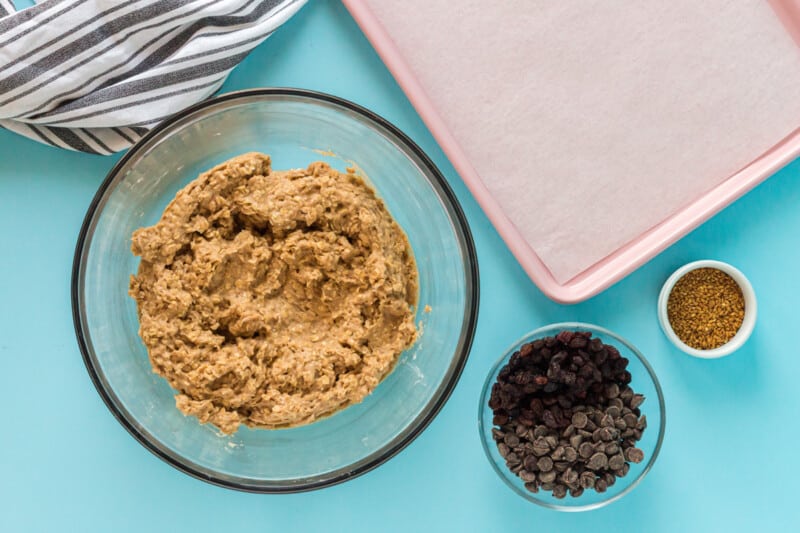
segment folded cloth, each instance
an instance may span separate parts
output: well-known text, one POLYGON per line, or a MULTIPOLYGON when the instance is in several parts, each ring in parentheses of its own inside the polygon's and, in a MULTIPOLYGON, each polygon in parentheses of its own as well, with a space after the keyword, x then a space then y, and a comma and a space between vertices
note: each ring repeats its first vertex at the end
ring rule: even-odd
POLYGON ((174 113, 215 93, 231 71, 252 50, 303 6, 306 0, 45 0, 16 13, 11 0, 0 0, 0 126, 40 142, 63 148, 98 154, 110 154, 127 148, 154 126, 174 113))

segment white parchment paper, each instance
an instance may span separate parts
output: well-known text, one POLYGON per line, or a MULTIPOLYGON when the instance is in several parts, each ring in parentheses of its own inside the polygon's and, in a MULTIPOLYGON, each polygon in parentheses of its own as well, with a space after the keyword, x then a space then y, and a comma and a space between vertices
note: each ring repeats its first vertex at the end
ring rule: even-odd
POLYGON ((800 52, 766 0, 508 0, 490 3, 483 0, 368 0, 370 6, 389 32, 494 197, 559 282, 565 282, 653 226, 751 162, 800 126, 800 52))

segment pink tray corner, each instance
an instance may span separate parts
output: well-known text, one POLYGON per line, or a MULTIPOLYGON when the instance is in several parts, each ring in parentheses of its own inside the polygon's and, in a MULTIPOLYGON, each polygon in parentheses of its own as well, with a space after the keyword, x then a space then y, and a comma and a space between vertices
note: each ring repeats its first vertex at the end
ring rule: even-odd
MULTIPOLYGON (((747 166, 670 217, 565 283, 558 283, 548 269, 505 214, 488 190, 451 133, 407 63, 367 4, 367 0, 342 0, 344 4, 399 84, 467 186, 527 274, 546 296, 559 303, 571 304, 590 298, 617 282, 652 258, 800 155, 800 128, 747 166)), ((773 6, 789 32, 800 45, 800 7, 791 0, 766 0, 773 6)))

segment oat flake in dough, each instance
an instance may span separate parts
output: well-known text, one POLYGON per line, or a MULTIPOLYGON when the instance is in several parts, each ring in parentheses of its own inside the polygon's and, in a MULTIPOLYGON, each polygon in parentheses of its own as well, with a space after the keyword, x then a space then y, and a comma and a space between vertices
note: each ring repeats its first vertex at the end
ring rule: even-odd
POLYGON ((137 301, 141 334, 154 369, 177 390, 176 405, 182 412, 219 427, 225 433, 235 432, 239 425, 270 428, 306 424, 365 398, 393 368, 401 352, 411 345, 417 336, 412 309, 417 299, 417 268, 406 236, 371 189, 354 172, 341 173, 319 161, 302 170, 271 171, 269 156, 250 152, 207 171, 179 192, 156 225, 133 232, 132 252, 142 258, 138 272, 131 280, 130 294, 137 301))

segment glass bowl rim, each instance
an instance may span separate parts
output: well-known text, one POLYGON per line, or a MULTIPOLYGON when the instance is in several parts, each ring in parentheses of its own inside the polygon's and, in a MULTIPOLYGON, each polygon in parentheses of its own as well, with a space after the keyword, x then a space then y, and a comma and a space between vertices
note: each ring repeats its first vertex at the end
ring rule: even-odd
POLYGON ((489 370, 482 389, 478 409, 478 419, 479 435, 484 453, 495 472, 506 485, 526 500, 549 509, 568 512, 577 512, 598 509, 618 500, 633 490, 652 468, 659 454, 663 442, 666 420, 666 411, 662 388, 652 367, 642 353, 626 339, 606 328, 589 323, 575 322, 560 322, 546 325, 535 329, 518 338, 495 362, 489 370), (495 461, 491 454, 489 439, 483 419, 491 388, 494 382, 493 377, 500 367, 514 352, 517 347, 535 338, 546 336, 555 330, 572 330, 596 332, 612 338, 627 348, 642 364, 649 375, 656 391, 660 420, 657 439, 653 452, 639 475, 634 479, 619 493, 597 502, 583 505, 563 505, 546 502, 535 495, 522 490, 512 482, 513 474, 495 461))
POLYGON ((462 374, 473 343, 477 321, 480 296, 478 261, 473 236, 462 207, 452 189, 439 169, 419 146, 397 127, 373 111, 343 98, 317 91, 285 87, 266 87, 229 92, 187 107, 159 124, 131 146, 107 174, 90 203, 80 229, 74 253, 71 278, 71 305, 74 329, 84 364, 95 388, 114 418, 143 446, 160 459, 180 471, 202 481, 223 487, 253 493, 292 493, 309 491, 334 485, 367 473, 399 453, 425 430, 447 402, 462 374), (293 97, 306 103, 327 104, 353 114, 370 128, 385 134, 403 151, 423 167, 426 180, 439 191, 465 261, 466 301, 460 343, 450 362, 451 369, 415 420, 390 442, 365 457, 359 466, 351 470, 345 467, 310 477, 280 481, 264 485, 239 477, 235 481, 193 463, 183 456, 157 446, 158 439, 141 430, 133 418, 115 403, 113 391, 107 389, 89 346, 89 336, 83 325, 82 295, 85 255, 91 247, 95 218, 102 210, 103 197, 119 173, 134 156, 147 149, 150 141, 191 116, 237 100, 260 98, 293 97))

